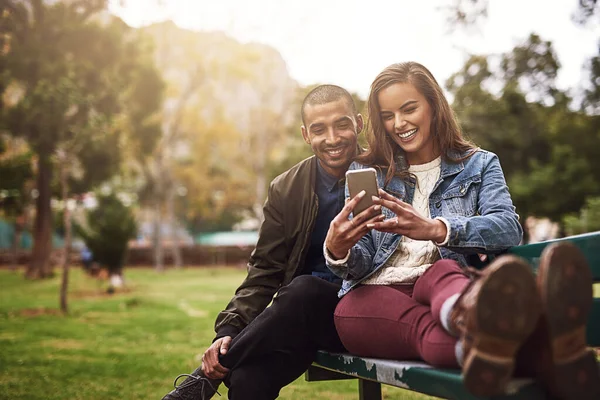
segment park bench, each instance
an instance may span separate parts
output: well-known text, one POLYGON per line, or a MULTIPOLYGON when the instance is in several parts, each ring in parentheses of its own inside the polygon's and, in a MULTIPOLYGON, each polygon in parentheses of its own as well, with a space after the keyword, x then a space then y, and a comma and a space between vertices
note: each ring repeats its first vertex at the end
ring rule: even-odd
MULTIPOLYGON (((372 400, 381 399, 381 383, 442 398, 462 400, 482 399, 470 394, 463 385, 460 370, 436 369, 424 363, 365 358, 346 354, 338 354, 319 351, 315 361, 305 374, 306 381, 316 381, 346 379, 358 379, 360 400, 372 400)), ((586 234, 563 238, 556 240, 510 248, 509 252, 524 258, 531 264, 533 269, 537 269, 541 252, 551 242, 570 241, 579 247, 587 258, 594 277, 594 302, 587 326, 587 337, 589 345, 593 347, 600 347, 600 232, 586 234)), ((546 398, 542 388, 531 379, 513 379, 507 387, 505 394, 493 399, 521 399, 534 400, 546 398)))

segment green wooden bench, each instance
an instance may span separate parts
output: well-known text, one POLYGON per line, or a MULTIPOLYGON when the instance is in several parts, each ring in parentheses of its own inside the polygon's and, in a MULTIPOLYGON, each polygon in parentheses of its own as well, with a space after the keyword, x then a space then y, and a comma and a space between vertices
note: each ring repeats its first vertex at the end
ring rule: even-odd
MULTIPOLYGON (((345 354, 337 354, 320 351, 311 367, 307 371, 304 378, 308 381, 316 381, 358 378, 359 387, 359 399, 364 400, 372 400, 381 399, 381 383, 411 390, 433 396, 450 399, 467 400, 482 399, 472 395, 464 388, 460 370, 435 369, 423 363, 364 358, 345 354)), ((594 304, 588 321, 587 330, 588 343, 594 347, 600 347, 600 231, 541 243, 513 247, 510 252, 526 259, 536 271, 542 250, 552 242, 569 241, 577 245, 584 253, 592 270, 594 278, 594 304)), ((508 386, 505 395, 493 399, 521 399, 534 400, 546 398, 540 386, 530 379, 513 379, 508 386)))

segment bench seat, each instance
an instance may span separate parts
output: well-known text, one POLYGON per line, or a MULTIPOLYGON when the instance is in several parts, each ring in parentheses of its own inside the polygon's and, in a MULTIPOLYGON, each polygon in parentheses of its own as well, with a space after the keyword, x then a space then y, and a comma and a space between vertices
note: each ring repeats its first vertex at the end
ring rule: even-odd
MULTIPOLYGON (((447 399, 468 400, 482 400, 482 398, 474 396, 466 390, 459 370, 435 369, 424 363, 365 358, 344 354, 329 353, 324 351, 319 351, 313 364, 307 371, 304 378, 308 381, 315 381, 359 378, 359 400, 381 400, 381 383, 447 399)), ((533 271, 537 270, 541 253, 546 246, 554 242, 569 241, 578 246, 584 254, 590 266, 594 279, 594 303, 587 323, 587 337, 589 346, 600 347, 600 231, 586 234, 533 244, 514 247, 508 251, 527 260, 531 264, 533 271)), ((501 396, 494 396, 493 400, 524 399, 528 400, 547 399, 541 387, 531 379, 513 379, 506 388, 506 393, 501 396)))
MULTIPOLYGON (((307 379, 312 381, 319 380, 345 379, 335 374, 343 374, 350 378, 359 378, 371 381, 370 383, 362 383, 364 393, 362 399, 381 398, 379 383, 407 389, 433 396, 449 399, 468 400, 482 399, 472 395, 465 389, 459 370, 435 369, 424 363, 387 360, 358 357, 347 354, 339 354, 320 351, 316 358, 315 363, 307 373, 307 379), (316 372, 315 368, 325 369, 327 372, 322 371, 316 372), (377 394, 379 389, 379 398, 377 394)), ((506 395, 494 399, 526 399, 534 400, 546 398, 540 386, 531 379, 513 379, 507 388, 506 395)))

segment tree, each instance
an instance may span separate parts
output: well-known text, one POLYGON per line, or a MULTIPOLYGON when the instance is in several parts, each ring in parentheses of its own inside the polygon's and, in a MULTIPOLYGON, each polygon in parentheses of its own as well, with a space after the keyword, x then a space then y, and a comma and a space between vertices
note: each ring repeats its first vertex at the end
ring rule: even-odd
POLYGON ((121 278, 127 252, 129 240, 135 237, 137 229, 133 213, 130 207, 125 206, 116 194, 111 192, 106 194, 96 193, 97 207, 87 213, 85 224, 75 224, 75 231, 81 236, 93 255, 95 261, 107 268, 111 276, 121 278))
POLYGON ((555 78, 560 66, 550 43, 533 34, 526 42, 507 53, 499 56, 498 68, 493 71, 490 67, 492 56, 472 56, 461 70, 452 76, 447 83, 447 88, 454 96, 454 108, 458 115, 463 128, 478 145, 496 152, 499 156, 518 211, 524 217, 528 215, 545 216, 557 221, 561 221, 564 215, 578 211, 588 196, 600 193, 600 154, 599 137, 596 118, 572 109, 572 100, 567 93, 556 89, 555 78))
POLYGON ((122 21, 112 18, 101 20, 97 14, 105 9, 106 1, 98 0, 47 3, 31 0, 29 1, 6 1, 2 11, 3 25, 7 26, 8 48, 0 58, 0 64, 6 66, 3 90, 14 86, 19 94, 12 106, 3 109, 6 128, 13 135, 25 138, 36 155, 37 163, 37 196, 32 259, 25 276, 32 278, 49 276, 52 272, 49 261, 52 228, 50 202, 54 164, 52 158, 57 149, 67 147, 75 151, 85 172, 84 187, 88 188, 112 175, 118 170, 121 154, 119 150, 123 134, 113 122, 123 108, 120 100, 139 71, 139 49, 129 33, 130 29, 122 21))
POLYGON ((581 209, 580 213, 566 216, 564 220, 565 229, 568 235, 573 235, 596 231, 600 231, 600 197, 593 198, 589 198, 586 202, 585 206, 581 209))
POLYGON ((11 268, 15 269, 18 262, 18 251, 21 238, 22 232, 26 224, 26 211, 30 196, 31 182, 33 177, 32 162, 32 156, 24 144, 13 143, 18 141, 0 136, 0 175, 2 178, 0 181, 0 215, 12 222, 14 227, 14 232, 12 248, 12 257, 11 268))

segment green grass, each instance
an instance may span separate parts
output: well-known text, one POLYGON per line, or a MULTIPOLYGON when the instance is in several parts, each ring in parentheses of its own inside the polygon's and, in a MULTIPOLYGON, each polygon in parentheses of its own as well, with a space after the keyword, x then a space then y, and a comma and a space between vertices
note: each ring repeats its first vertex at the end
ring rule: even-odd
MULTIPOLYGON (((173 270, 159 274, 150 269, 126 269, 127 292, 110 296, 105 294, 105 284, 85 275, 78 268, 72 270, 69 299, 70 314, 64 317, 58 311, 60 277, 42 281, 26 281, 22 273, 0 269, 0 399, 31 400, 159 399, 172 388, 172 379, 180 373, 189 373, 197 367, 202 353, 214 338, 213 325, 216 315, 227 303, 246 273, 243 269, 221 268, 200 268, 173 270)), ((280 399, 357 399, 357 381, 307 382, 302 377, 281 391, 280 399)), ((432 399, 406 390, 383 386, 384 399, 432 399)), ((223 384, 219 392, 227 393, 223 384)))

